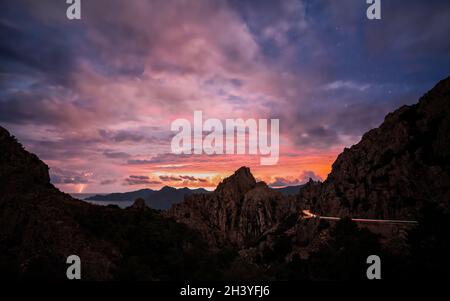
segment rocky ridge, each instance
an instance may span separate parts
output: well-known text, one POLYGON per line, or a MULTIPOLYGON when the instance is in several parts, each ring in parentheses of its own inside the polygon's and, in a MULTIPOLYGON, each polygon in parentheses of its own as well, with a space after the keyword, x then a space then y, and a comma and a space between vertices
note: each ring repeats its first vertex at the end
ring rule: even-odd
POLYGON ((255 242, 266 232, 275 227, 290 214, 297 212, 295 198, 283 197, 282 194, 271 189, 263 182, 256 182, 248 167, 241 167, 231 176, 223 180, 217 187, 214 192, 206 195, 188 195, 183 203, 174 205, 168 212, 169 216, 174 217, 176 221, 187 224, 201 233, 213 247, 221 247, 227 245, 242 248, 255 242))
POLYGON ((422 97, 417 104, 402 107, 387 116, 381 126, 366 133, 359 143, 343 151, 334 162, 331 172, 323 184, 318 186, 308 185, 300 193, 300 200, 309 203, 314 211, 323 215, 389 219, 417 219, 421 209, 432 202, 447 212, 450 211, 450 77, 438 83, 433 89, 422 97))

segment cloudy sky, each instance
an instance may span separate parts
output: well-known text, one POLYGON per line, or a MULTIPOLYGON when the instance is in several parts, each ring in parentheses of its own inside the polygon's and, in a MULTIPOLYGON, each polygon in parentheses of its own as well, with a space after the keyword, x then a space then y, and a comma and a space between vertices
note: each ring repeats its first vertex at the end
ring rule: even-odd
POLYGON ((0 125, 12 132, 27 149, 35 153, 50 166, 52 182, 66 192, 105 192, 134 190, 146 187, 158 188, 164 185, 213 188, 220 180, 242 165, 250 166, 255 176, 274 186, 296 185, 310 178, 325 179, 335 158, 343 149, 357 143, 365 131, 380 124, 385 114, 404 104, 412 104, 438 81, 450 74, 450 1, 382 0, 382 20, 367 21, 365 0, 313 1, 179 0, 96 0, 82 1, 82 20, 73 22, 66 19, 66 0, 0 0, 0 125), (202 110, 205 118, 278 118, 280 122, 280 160, 276 166, 259 166, 259 156, 175 155, 170 153, 171 122, 177 118, 193 119, 193 110, 202 110))

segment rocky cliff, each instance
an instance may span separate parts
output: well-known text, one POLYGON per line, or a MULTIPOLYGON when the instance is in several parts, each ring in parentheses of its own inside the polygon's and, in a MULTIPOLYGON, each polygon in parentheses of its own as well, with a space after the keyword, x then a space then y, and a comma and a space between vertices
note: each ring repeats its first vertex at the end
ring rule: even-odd
POLYGON ((28 277, 34 277, 65 278, 64 268, 65 258, 71 254, 75 254, 81 257, 85 263, 85 274, 88 279, 108 279, 112 278, 111 269, 115 268, 115 261, 118 255, 116 248, 110 244, 94 237, 82 229, 69 210, 69 206, 76 207, 85 207, 85 205, 60 192, 49 183, 48 167, 33 154, 28 153, 6 130, 0 127, 0 256, 2 263, 3 271, 13 271, 13 275, 28 277))
POLYGON ((213 193, 205 195, 192 195, 187 197, 183 203, 174 205, 169 211, 168 215, 175 218, 178 222, 184 223, 199 231, 214 248, 227 245, 242 248, 253 243, 267 231, 275 227, 290 214, 297 212, 296 203, 293 198, 283 197, 282 194, 271 189, 263 182, 256 182, 248 167, 241 167, 231 176, 222 181, 213 193))
POLYGON ((333 164, 331 173, 322 185, 308 185, 301 192, 300 201, 308 202, 314 211, 322 215, 396 219, 416 219, 421 208, 428 204, 433 203, 448 212, 450 208, 450 77, 439 83, 421 98, 417 104, 402 107, 386 116, 381 126, 366 133, 359 143, 344 151, 333 164))

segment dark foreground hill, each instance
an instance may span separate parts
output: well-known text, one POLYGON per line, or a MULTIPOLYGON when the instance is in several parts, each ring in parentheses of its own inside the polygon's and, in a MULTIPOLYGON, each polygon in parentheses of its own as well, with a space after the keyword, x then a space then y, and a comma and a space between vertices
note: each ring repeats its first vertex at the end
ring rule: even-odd
POLYGON ((206 247, 198 235, 184 226, 176 223, 145 207, 130 208, 123 210, 116 207, 95 206, 72 198, 56 189, 49 181, 48 167, 33 154, 28 153, 4 128, 0 128, 0 279, 20 279, 35 278, 66 279, 66 258, 73 253, 81 258, 83 279, 93 279, 97 280, 116 279, 164 280, 171 279, 207 279, 214 276, 214 263, 208 261, 210 257, 206 247))

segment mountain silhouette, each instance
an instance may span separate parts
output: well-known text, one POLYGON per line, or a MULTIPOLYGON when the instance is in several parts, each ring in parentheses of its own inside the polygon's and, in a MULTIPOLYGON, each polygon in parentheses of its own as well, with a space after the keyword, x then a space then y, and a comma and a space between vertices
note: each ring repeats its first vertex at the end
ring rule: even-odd
POLYGON ((425 206, 436 205, 446 212, 450 211, 450 77, 436 84, 432 90, 421 97, 418 103, 410 106, 404 106, 386 116, 385 120, 379 127, 364 134, 360 142, 341 153, 333 164, 331 172, 323 184, 311 188, 307 185, 301 191, 303 202, 309 202, 314 212, 327 215, 350 216, 391 219, 416 219, 425 206))
POLYGON ((170 208, 174 204, 178 203, 182 201, 186 195, 205 193, 209 193, 210 192, 202 188, 195 189, 183 188, 175 188, 168 186, 163 186, 160 190, 144 189, 139 190, 130 192, 120 193, 114 193, 103 195, 95 195, 88 198, 86 200, 105 201, 133 201, 138 198, 142 198, 147 206, 154 209, 159 210, 165 210, 170 208))
MULTIPOLYGON (((207 194, 211 192, 203 188, 191 189, 186 187, 182 188, 176 188, 168 186, 164 186, 160 190, 144 189, 121 193, 99 194, 88 197, 86 200, 109 202, 130 202, 140 198, 144 200, 146 205, 150 208, 158 210, 167 210, 173 205, 182 202, 185 196, 188 196, 194 194, 207 194)), ((297 185, 295 186, 290 186, 279 188, 271 188, 285 196, 293 196, 298 194, 303 185, 297 185)))

